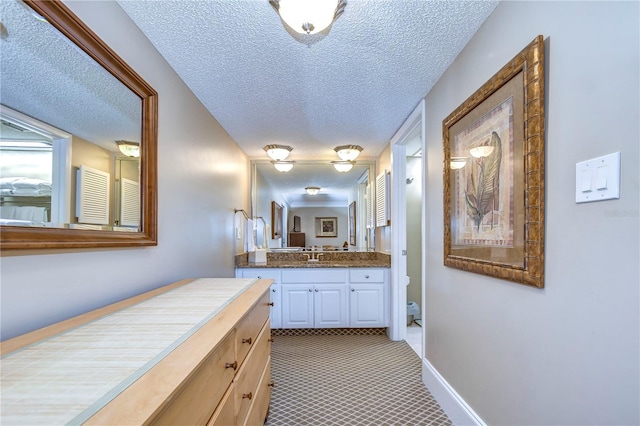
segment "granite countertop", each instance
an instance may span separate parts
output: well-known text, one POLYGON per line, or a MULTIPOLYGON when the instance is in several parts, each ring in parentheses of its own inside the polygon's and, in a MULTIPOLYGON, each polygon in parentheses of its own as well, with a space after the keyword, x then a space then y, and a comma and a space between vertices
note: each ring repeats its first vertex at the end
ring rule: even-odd
POLYGON ((267 252, 267 264, 261 264, 250 263, 248 260, 248 254, 244 253, 236 256, 235 263, 235 268, 370 268, 374 267, 381 268, 390 268, 390 255, 376 252, 319 252, 314 253, 315 257, 319 255, 320 261, 308 261, 307 258, 312 252, 296 252, 292 253, 274 252, 267 252))

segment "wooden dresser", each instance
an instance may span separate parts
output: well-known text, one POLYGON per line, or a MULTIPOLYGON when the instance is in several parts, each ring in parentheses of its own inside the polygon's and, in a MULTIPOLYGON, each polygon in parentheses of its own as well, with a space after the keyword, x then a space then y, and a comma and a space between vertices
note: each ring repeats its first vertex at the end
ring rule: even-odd
POLYGON ((272 387, 270 362, 269 289, 272 280, 206 278, 194 280, 184 280, 2 343, 2 400, 0 424, 49 424, 128 425, 150 424, 193 425, 263 425, 267 416, 272 387))

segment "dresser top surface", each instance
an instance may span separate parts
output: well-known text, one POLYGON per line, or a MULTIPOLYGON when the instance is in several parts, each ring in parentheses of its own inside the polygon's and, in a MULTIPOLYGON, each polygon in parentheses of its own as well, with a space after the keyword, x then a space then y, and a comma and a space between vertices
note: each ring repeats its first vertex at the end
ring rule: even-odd
POLYGON ((254 283, 256 279, 202 278, 104 316, 7 354, 1 358, 1 377, 2 387, 0 421, 5 424, 81 424, 144 374, 221 311, 254 283))

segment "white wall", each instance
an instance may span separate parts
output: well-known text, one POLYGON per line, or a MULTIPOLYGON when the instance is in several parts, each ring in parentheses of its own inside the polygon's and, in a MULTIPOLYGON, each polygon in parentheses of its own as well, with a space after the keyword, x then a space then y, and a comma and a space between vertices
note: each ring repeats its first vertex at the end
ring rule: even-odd
POLYGON ((159 93, 158 194, 159 246, 147 248, 28 252, 3 256, 0 260, 2 340, 183 278, 234 276, 233 255, 242 251, 241 242, 234 239, 234 208, 249 209, 249 166, 246 156, 217 122, 205 109, 122 10, 116 2, 79 2, 66 3, 78 15, 159 93))
POLYGON ((407 274, 410 278, 410 283, 407 287, 407 301, 412 301, 422 306, 422 200, 422 157, 416 157, 408 156, 406 159, 406 178, 413 178, 412 182, 406 186, 406 219, 407 231, 406 244, 407 254, 406 258, 407 268, 407 274))
POLYGON ((426 295, 426 358, 486 423, 500 425, 639 424, 639 338, 640 334, 639 301, 639 139, 639 2, 502 2, 426 97, 427 158, 426 199, 427 210, 426 295), (545 289, 536 289, 443 266, 442 120, 532 40, 539 33, 546 39, 546 210, 545 289), (621 199, 580 205, 574 203, 576 162, 619 151, 622 157, 621 199))
POLYGON ((289 209, 289 219, 288 232, 293 229, 293 217, 296 215, 301 217, 301 232, 305 233, 305 242, 306 246, 319 245, 333 245, 342 248, 345 241, 348 242, 348 207, 298 207, 289 209), (315 220, 316 217, 336 217, 338 222, 338 232, 336 238, 316 237, 315 220))

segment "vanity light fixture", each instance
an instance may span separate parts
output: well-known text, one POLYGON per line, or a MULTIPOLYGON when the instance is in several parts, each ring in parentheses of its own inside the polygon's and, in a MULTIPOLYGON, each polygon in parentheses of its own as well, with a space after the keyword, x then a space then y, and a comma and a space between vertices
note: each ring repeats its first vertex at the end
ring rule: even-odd
POLYGON ((355 163, 355 161, 332 161, 331 163, 333 164, 335 169, 339 172, 344 173, 350 171, 355 163))
POLYGON ((264 147, 264 149, 270 158, 275 161, 282 161, 286 159, 289 155, 293 148, 289 146, 272 144, 274 145, 268 145, 264 147))
POLYGON ((306 187, 305 190, 307 193, 308 194, 313 196, 318 194, 321 188, 314 186, 308 186, 310 187, 306 187))
POLYGON ((272 161, 271 163, 273 164, 276 169, 280 172, 289 172, 293 167, 295 163, 295 161, 272 161))
POLYGON ((122 140, 118 140, 116 143, 121 153, 127 156, 136 158, 140 157, 140 147, 139 143, 135 142, 128 141, 122 140))
POLYGON ((343 146, 339 146, 334 149, 341 160, 346 161, 352 161, 356 159, 360 154, 363 149, 360 145, 345 145, 343 146))
POLYGON ((318 33, 331 26, 336 19, 342 14, 347 3, 346 0, 269 0, 270 4, 278 13, 282 21, 295 32, 308 35, 318 33))
POLYGON ((452 170, 456 170, 461 169, 465 166, 467 161, 467 157, 452 157, 450 163, 450 167, 452 170))

